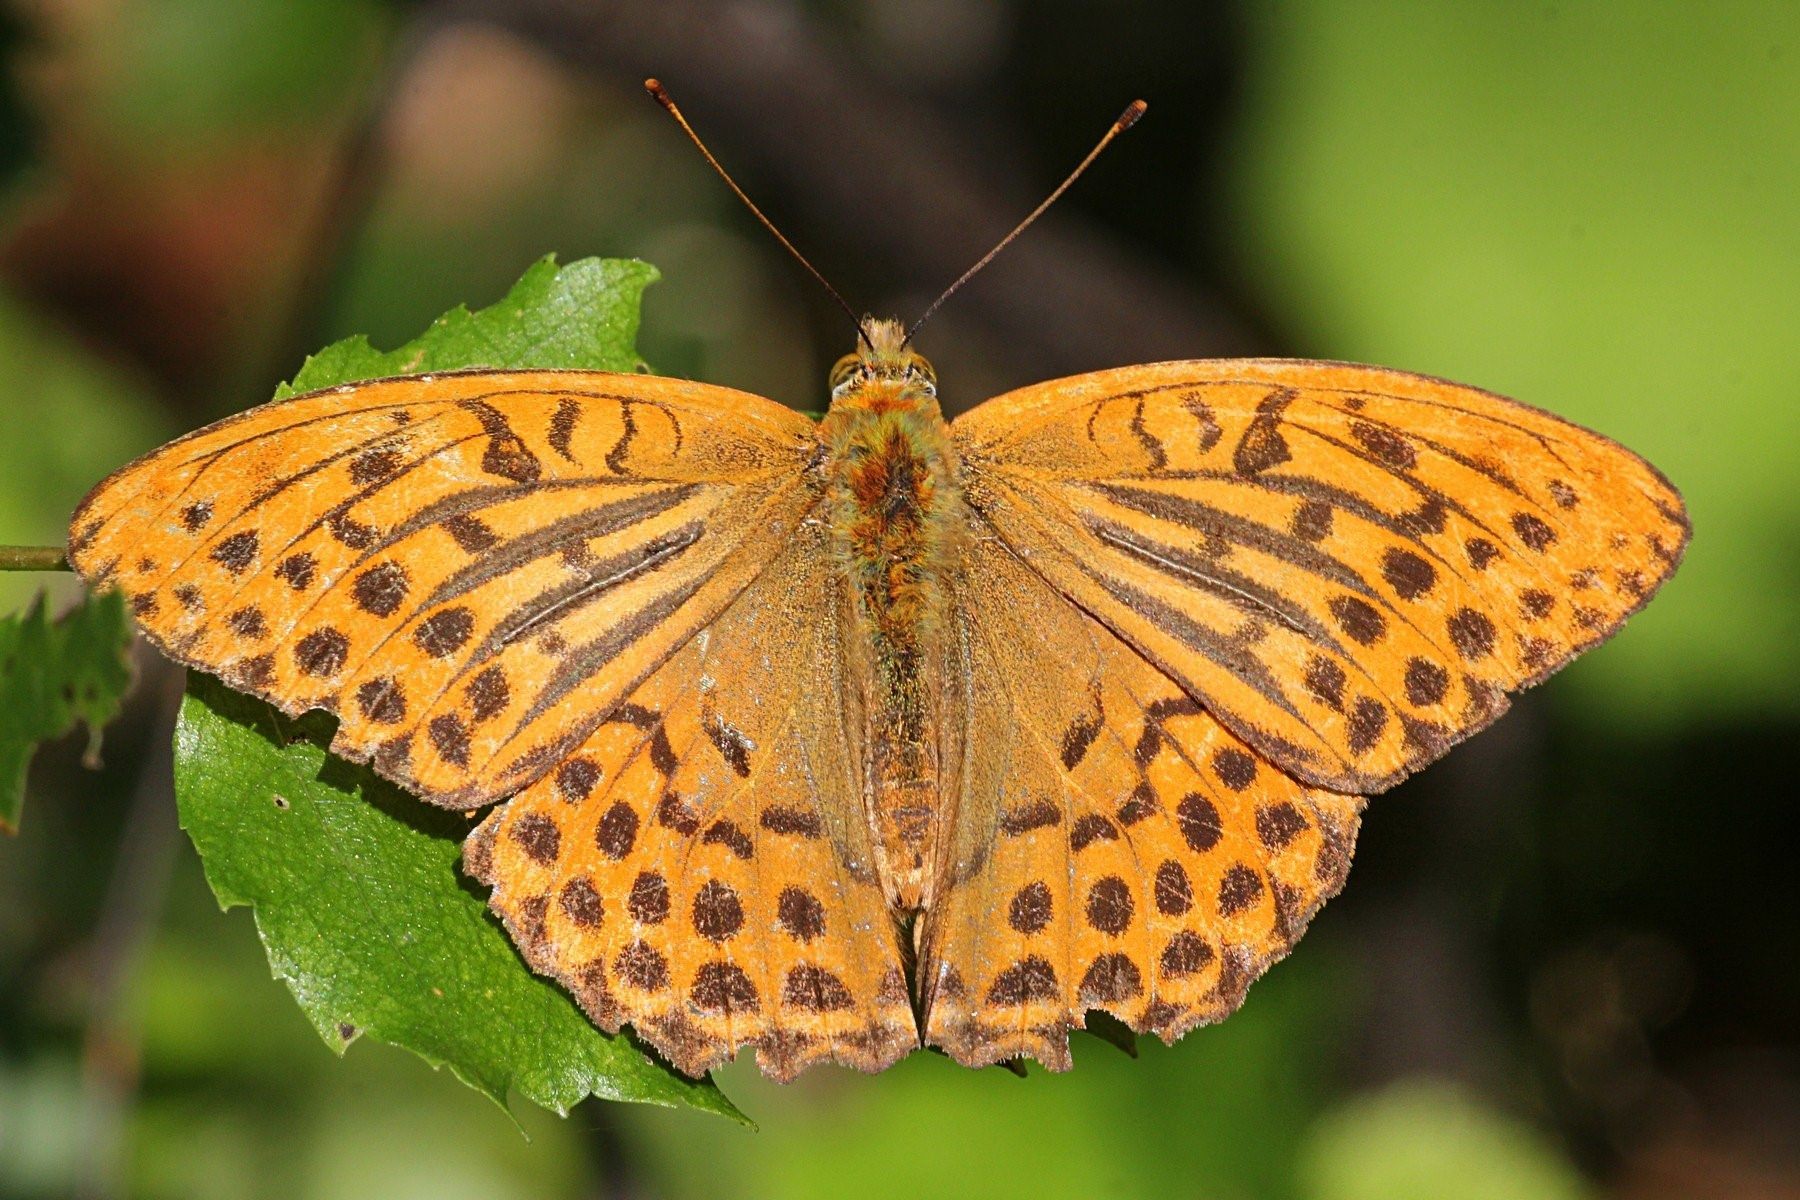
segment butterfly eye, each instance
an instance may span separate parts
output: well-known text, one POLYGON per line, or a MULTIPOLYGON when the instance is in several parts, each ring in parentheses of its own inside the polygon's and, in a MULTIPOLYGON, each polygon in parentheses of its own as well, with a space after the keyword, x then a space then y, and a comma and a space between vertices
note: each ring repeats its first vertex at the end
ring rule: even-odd
POLYGON ((841 357, 833 367, 828 377, 828 388, 834 396, 859 373, 861 361, 858 355, 850 354, 841 357))
POLYGON ((937 389, 937 381, 935 371, 931 364, 924 358, 915 356, 909 366, 909 373, 916 382, 921 385, 926 392, 935 396, 937 389))

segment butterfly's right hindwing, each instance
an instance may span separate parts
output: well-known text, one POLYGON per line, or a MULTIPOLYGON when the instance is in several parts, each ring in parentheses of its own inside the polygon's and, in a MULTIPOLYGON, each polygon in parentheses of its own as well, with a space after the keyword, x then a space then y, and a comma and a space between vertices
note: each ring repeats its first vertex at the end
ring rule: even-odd
POLYGON ((764 1072, 783 1080, 820 1061, 879 1071, 918 1045, 895 924, 887 911, 849 745, 846 669, 835 621, 842 591, 816 522, 800 527, 767 572, 643 683, 553 772, 495 811, 468 840, 464 864, 494 890, 490 901, 535 969, 562 980, 603 1028, 629 1023, 682 1070, 699 1075, 752 1043, 764 1072))
POLYGON ((962 746, 945 803, 956 819, 930 909, 922 920, 918 974, 925 1039, 971 1067, 1028 1055, 1056 1070, 1070 1066, 1067 1036, 1095 1008, 1167 1041, 1234 1012, 1249 985, 1299 937, 1315 910, 1342 885, 1354 847, 1362 800, 1302 785, 1251 750, 1133 648, 1075 607, 991 535, 971 537, 954 619, 952 744, 962 746))

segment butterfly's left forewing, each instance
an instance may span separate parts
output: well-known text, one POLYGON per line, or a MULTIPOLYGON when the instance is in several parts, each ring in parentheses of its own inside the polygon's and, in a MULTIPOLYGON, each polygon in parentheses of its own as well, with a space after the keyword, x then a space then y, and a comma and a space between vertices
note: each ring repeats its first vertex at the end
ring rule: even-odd
POLYGON ((1533 683, 1615 631, 1674 571, 1689 530, 1679 494, 1646 462, 1603 437, 1487 392, 1401 372, 1331 363, 1265 360, 1160 363, 1058 380, 1000 397, 959 418, 953 426, 972 506, 1015 554, 1067 598, 1141 652, 1207 711, 1280 767, 1315 785, 1347 792, 1379 792, 1503 712, 1506 692, 1533 683))

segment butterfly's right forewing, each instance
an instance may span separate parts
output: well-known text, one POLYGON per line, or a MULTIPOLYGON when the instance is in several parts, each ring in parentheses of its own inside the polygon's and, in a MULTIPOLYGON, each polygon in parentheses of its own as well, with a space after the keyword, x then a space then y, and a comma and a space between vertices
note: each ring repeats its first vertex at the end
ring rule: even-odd
POLYGON ((1331 363, 1267 360, 1158 363, 1054 381, 997 398, 958 419, 953 428, 969 479, 968 498, 1014 552, 1061 593, 1144 654, 1236 734, 1300 779, 1342 792, 1379 792, 1503 712, 1508 692, 1535 682, 1615 631, 1675 570, 1689 532, 1679 493, 1642 459, 1601 436, 1487 392, 1401 372, 1331 363))

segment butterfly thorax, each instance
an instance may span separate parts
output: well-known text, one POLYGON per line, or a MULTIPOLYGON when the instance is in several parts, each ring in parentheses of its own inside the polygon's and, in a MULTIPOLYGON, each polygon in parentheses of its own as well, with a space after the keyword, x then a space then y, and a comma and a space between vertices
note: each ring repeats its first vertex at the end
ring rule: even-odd
POLYGON ((832 374, 832 406, 819 431, 828 451, 828 506, 837 563, 846 583, 846 660, 857 683, 865 735, 862 768, 865 806, 876 829, 884 885, 895 905, 906 910, 920 905, 941 811, 937 746, 928 733, 939 727, 941 638, 948 601, 948 580, 963 508, 958 465, 938 403, 930 365, 902 345, 898 325, 869 321, 867 348, 841 361, 832 374))

